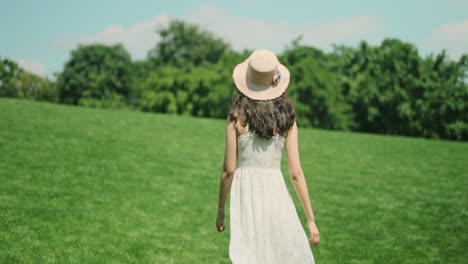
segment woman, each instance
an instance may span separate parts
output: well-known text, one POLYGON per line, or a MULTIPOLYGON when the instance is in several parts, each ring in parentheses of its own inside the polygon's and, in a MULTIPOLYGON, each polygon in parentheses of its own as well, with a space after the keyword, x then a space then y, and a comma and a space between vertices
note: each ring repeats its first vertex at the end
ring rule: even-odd
POLYGON ((295 119, 295 111, 285 92, 288 86, 290 75, 288 69, 279 62, 275 54, 268 50, 256 50, 242 63, 237 65, 232 74, 238 91, 234 98, 227 118, 226 135, 226 144, 223 171, 221 176, 217 219, 216 224, 218 232, 224 231, 224 209, 228 193, 230 192, 230 236, 229 255, 233 264, 297 264, 315 264, 309 241, 314 245, 319 244, 319 232, 314 220, 314 216, 309 199, 307 184, 300 163, 298 147, 298 131, 295 119), (290 177, 307 216, 307 223, 311 236, 307 238, 281 171, 282 148, 286 150, 290 177))

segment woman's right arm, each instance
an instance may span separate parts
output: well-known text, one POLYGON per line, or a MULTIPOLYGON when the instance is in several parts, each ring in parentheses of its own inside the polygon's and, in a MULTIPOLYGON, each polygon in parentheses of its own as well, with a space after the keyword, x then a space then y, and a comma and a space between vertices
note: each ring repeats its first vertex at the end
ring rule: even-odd
POLYGON ((285 148, 286 149, 288 165, 290 177, 299 198, 305 211, 308 220, 314 220, 314 216, 313 212, 309 198, 308 188, 301 165, 300 161, 298 145, 298 129, 295 121, 286 139, 285 148))
POLYGON ((294 186, 296 192, 301 202, 307 216, 307 223, 311 233, 311 237, 309 239, 312 243, 317 244, 319 241, 319 233, 317 228, 315 224, 315 220, 311 204, 309 197, 308 189, 305 177, 301 166, 299 154, 298 141, 298 129, 295 120, 294 123, 286 138, 285 148, 287 153, 288 166, 289 170, 290 177, 294 186))

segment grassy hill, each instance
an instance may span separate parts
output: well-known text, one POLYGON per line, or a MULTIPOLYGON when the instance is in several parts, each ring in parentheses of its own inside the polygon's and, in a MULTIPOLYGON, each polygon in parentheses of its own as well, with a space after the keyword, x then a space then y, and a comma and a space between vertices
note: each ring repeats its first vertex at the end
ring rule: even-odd
MULTIPOLYGON (((2 98, 0 105, 0 263, 230 263, 228 256, 229 236, 229 213, 226 217, 227 231, 218 234, 215 226, 219 181, 224 151, 224 120, 175 116, 125 111, 100 110, 2 98)), ((468 258, 468 143, 308 129, 300 128, 299 133, 301 161, 307 180, 318 227, 321 233, 321 243, 316 247, 312 247, 317 263, 465 263, 468 258)), ((289 179, 286 161, 283 157, 283 172, 304 226, 305 215, 289 179)))

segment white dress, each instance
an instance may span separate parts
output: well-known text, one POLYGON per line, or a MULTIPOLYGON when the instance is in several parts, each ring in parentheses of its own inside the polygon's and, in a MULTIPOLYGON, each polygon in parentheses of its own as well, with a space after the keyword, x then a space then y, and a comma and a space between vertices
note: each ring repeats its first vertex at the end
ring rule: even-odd
POLYGON ((238 163, 232 183, 230 197, 230 233, 229 256, 233 264, 315 264, 310 244, 301 223, 291 196, 287 188, 281 169, 282 153, 286 139, 278 134, 269 140, 262 138, 258 135, 248 131, 248 126, 246 132, 238 137, 238 150, 237 157, 238 163))

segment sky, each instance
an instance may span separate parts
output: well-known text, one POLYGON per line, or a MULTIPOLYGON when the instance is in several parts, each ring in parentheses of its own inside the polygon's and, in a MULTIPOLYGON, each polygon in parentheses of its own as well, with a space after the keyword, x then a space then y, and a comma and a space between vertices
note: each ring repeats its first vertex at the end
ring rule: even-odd
POLYGON ((53 79, 53 74, 62 71, 64 65, 70 58, 70 52, 80 44, 98 43, 109 44, 122 43, 131 55, 133 60, 145 59, 148 51, 158 43, 157 28, 166 26, 171 19, 178 19, 197 24, 203 29, 211 32, 229 42, 235 50, 266 48, 278 53, 284 51, 296 37, 303 36, 300 43, 317 47, 330 52, 335 44, 355 46, 363 39, 372 45, 379 45, 384 38, 393 37, 415 44, 422 56, 441 52, 444 48, 451 58, 456 60, 463 54, 468 54, 468 0, 404 0, 382 1, 375 0, 347 1, 328 0, 324 1, 308 0, 267 1, 261 0, 207 1, 187 0, 183 1, 141 0, 128 1, 118 0, 47 0, 35 1, 18 0, 12 1, 0 0, 0 57, 15 60, 20 66, 29 71, 53 79))

